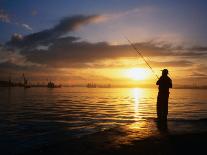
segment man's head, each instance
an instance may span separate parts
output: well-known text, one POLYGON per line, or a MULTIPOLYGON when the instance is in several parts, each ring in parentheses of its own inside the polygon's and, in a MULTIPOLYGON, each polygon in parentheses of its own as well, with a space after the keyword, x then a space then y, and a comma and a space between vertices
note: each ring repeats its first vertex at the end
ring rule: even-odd
POLYGON ((162 71, 162 75, 167 76, 168 74, 168 70, 167 69, 163 69, 162 71))

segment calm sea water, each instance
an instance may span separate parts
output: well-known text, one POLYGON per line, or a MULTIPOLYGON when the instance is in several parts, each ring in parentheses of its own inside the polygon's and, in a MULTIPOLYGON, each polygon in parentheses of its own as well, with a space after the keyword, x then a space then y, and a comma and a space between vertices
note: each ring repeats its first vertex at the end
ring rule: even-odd
MULTIPOLYGON (((89 134, 119 125, 123 125, 141 120, 146 120, 156 118, 156 105, 157 89, 129 88, 131 89, 125 88, 71 88, 59 88, 55 89, 41 88, 32 88, 28 89, 18 88, 14 88, 10 89, 6 88, 0 88, 0 144, 1 150, 8 151, 8 153, 23 152, 26 150, 51 143, 56 143, 64 137, 74 137, 89 134)), ((169 120, 176 121, 185 121, 206 120, 207 116, 207 90, 172 89, 170 94, 169 105, 169 120)))

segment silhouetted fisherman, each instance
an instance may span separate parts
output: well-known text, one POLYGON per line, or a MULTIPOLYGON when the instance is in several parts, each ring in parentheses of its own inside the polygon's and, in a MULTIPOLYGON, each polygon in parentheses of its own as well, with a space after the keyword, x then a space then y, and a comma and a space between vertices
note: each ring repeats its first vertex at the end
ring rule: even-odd
POLYGON ((168 109, 168 104, 169 92, 169 88, 172 88, 172 81, 168 75, 168 71, 169 70, 166 69, 162 70, 162 75, 157 82, 156 85, 159 85, 159 90, 157 100, 157 113, 158 121, 167 121, 168 109))

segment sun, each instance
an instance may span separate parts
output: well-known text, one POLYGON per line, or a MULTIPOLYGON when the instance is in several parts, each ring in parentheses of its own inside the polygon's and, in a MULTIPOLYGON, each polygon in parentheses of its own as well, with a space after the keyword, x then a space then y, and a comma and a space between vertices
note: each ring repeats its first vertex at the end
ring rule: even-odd
POLYGON ((124 74, 126 74, 124 75, 131 79, 136 80, 144 80, 148 78, 149 76, 149 71, 145 69, 141 68, 134 68, 126 70, 124 74))

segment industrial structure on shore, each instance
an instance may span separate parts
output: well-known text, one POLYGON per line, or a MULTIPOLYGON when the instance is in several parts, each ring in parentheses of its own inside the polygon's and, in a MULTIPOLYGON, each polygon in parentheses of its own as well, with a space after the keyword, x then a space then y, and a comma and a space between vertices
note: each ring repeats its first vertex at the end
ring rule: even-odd
POLYGON ((27 79, 24 73, 22 74, 23 80, 23 82, 12 82, 11 77, 10 75, 9 80, 1 80, 0 83, 0 87, 22 87, 27 88, 36 87, 40 87, 55 88, 61 88, 61 87, 60 83, 59 85, 56 85, 54 82, 50 81, 46 84, 33 84, 29 83, 28 77, 27 79))

